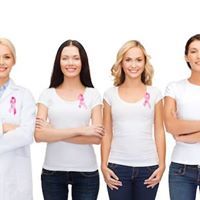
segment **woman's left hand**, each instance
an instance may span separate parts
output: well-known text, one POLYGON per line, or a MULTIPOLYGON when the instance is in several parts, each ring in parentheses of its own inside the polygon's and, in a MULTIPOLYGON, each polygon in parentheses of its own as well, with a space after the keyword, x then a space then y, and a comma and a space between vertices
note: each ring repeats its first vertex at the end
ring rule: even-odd
POLYGON ((52 127, 48 122, 40 118, 36 118, 36 130, 40 131, 44 131, 48 129, 51 129, 52 127))
POLYGON ((151 187, 152 188, 159 183, 161 179, 165 169, 164 167, 158 167, 149 178, 144 181, 144 184, 148 186, 146 187, 149 188, 151 187))

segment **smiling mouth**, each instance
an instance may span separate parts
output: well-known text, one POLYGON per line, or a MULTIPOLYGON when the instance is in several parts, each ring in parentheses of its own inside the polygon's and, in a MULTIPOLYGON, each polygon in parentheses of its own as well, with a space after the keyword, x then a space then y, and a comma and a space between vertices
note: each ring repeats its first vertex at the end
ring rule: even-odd
POLYGON ((3 72, 7 70, 7 67, 0 67, 0 72, 3 72))

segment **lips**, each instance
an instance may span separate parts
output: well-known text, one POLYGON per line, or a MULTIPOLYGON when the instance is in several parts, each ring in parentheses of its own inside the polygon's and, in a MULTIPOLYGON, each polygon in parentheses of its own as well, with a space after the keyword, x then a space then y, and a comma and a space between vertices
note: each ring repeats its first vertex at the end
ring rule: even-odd
POLYGON ((65 68, 68 72, 72 72, 76 71, 76 68, 65 68))
POLYGON ((7 70, 7 67, 0 67, 0 72, 3 72, 7 70))

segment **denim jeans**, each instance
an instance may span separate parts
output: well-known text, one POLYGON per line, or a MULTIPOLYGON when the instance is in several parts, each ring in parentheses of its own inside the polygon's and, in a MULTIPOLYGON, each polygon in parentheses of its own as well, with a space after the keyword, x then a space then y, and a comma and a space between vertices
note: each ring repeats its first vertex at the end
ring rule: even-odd
POLYGON ((173 200, 195 200, 196 194, 197 187, 200 186, 200 166, 196 165, 190 165, 180 164, 172 162, 170 166, 169 173, 169 181, 170 199, 173 200))
POLYGON ((44 199, 45 200, 67 200, 68 198, 68 185, 71 184, 72 186, 72 199, 75 200, 96 200, 98 195, 99 187, 99 174, 98 170, 93 172, 78 172, 56 171, 52 171, 44 169, 43 168, 41 178, 42 184, 42 188, 44 199))
POLYGON ((108 192, 110 200, 155 200, 156 195, 158 187, 158 183, 153 189, 151 188, 147 188, 144 184, 145 179, 149 178, 152 174, 158 167, 157 165, 153 166, 143 167, 132 167, 109 163, 108 166, 118 177, 119 179, 122 182, 122 186, 117 190, 115 189, 111 190, 108 186, 108 192))

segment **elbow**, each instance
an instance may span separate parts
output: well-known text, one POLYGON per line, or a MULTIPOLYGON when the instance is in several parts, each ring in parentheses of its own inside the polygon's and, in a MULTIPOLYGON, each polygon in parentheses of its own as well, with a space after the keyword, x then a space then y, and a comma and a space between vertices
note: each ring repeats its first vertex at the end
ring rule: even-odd
POLYGON ((93 144, 98 145, 100 145, 102 140, 103 139, 97 138, 96 138, 93 143, 93 144))
POLYGON ((41 134, 36 131, 35 130, 34 136, 35 142, 38 143, 42 142, 41 134))
POLYGON ((180 134, 176 128, 176 127, 173 126, 172 123, 167 123, 165 124, 166 130, 167 132, 173 135, 179 135, 180 134))

